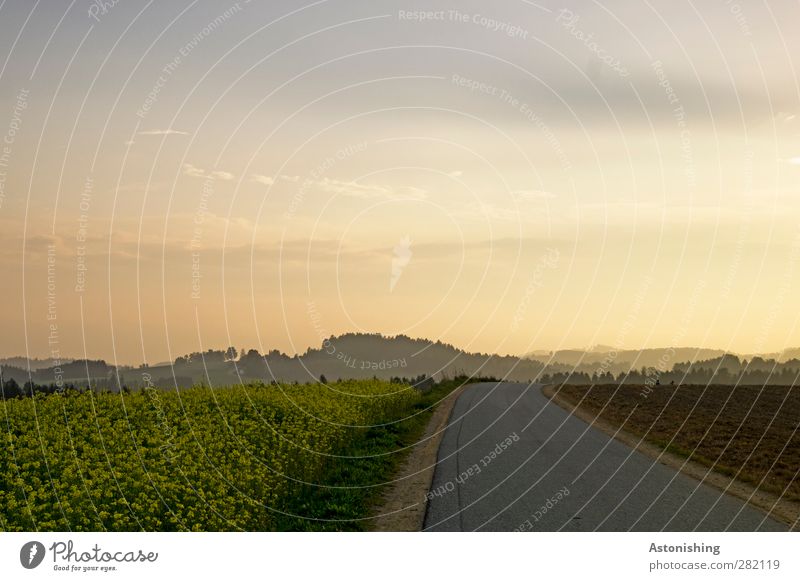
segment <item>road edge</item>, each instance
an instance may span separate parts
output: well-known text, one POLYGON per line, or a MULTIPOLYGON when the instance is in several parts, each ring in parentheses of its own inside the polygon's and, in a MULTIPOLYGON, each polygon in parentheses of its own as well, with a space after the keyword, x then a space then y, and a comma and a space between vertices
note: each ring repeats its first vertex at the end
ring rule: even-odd
POLYGON ((571 402, 559 395, 554 385, 544 385, 541 390, 543 395, 555 404, 609 436, 673 469, 701 482, 746 502, 776 520, 789 526, 790 531, 797 530, 800 519, 800 505, 780 498, 774 494, 760 490, 751 485, 714 471, 703 464, 669 452, 658 446, 644 440, 632 433, 623 430, 603 419, 599 419, 586 410, 580 409, 571 402))
POLYGON ((434 411, 426 427, 423 437, 403 463, 395 478, 394 484, 384 496, 376 512, 375 523, 371 530, 378 532, 416 532, 422 530, 427 510, 427 501, 426 494, 430 489, 437 463, 439 447, 456 402, 461 394, 472 382, 458 387, 449 393, 434 411))

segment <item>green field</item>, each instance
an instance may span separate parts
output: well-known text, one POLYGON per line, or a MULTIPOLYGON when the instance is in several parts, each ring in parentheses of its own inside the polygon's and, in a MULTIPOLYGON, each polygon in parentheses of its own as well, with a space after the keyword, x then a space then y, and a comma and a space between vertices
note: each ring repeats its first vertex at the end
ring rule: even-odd
POLYGON ((59 530, 85 531, 282 530, 358 530, 370 527, 368 518, 384 483, 390 479, 405 448, 419 436, 435 401, 444 386, 425 396, 407 385, 376 381, 347 381, 323 385, 243 385, 217 389, 196 387, 178 392, 147 389, 133 393, 69 392, 3 401, 0 455, 0 529, 8 531, 59 530))

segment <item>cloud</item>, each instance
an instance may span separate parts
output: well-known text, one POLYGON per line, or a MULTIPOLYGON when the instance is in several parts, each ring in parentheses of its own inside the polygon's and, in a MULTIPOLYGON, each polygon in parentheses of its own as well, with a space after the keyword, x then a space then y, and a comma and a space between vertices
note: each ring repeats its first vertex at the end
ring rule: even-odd
POLYGON ((268 186, 272 186, 279 180, 295 183, 299 181, 299 176, 280 175, 277 178, 260 174, 251 174, 251 181, 257 183, 268 186))
POLYGON ((229 172, 217 170, 213 170, 209 172, 190 163, 183 164, 183 174, 187 176, 205 179, 216 179, 224 181, 231 181, 235 179, 235 175, 229 172))
MULTIPOLYGON (((338 195, 363 199, 427 199, 427 190, 412 186, 405 186, 395 187, 373 184, 366 184, 355 181, 347 181, 325 177, 317 180, 309 179, 303 180, 301 188, 306 191, 314 190, 338 195)), ((275 177, 258 174, 251 174, 251 181, 257 183, 268 186, 272 186, 279 180, 295 183, 301 181, 299 176, 282 175, 275 177)))
POLYGON ((275 179, 269 176, 262 175, 258 174, 253 174, 251 177, 251 181, 267 186, 271 186, 275 183, 275 179))
POLYGON ((188 132, 176 130, 169 128, 171 129, 162 129, 142 131, 137 132, 137 135, 160 136, 177 135, 190 135, 190 133, 188 132))
POLYGON ((426 199, 427 191, 421 188, 410 186, 395 187, 373 184, 365 184, 354 181, 345 181, 328 178, 317 181, 310 180, 303 183, 305 187, 315 187, 323 191, 339 195, 364 199, 426 199))
MULTIPOLYGON (((171 129, 159 129, 151 130, 139 131, 134 135, 151 136, 159 136, 182 135, 190 135, 190 133, 188 132, 176 130, 169 128, 171 129)), ((131 146, 136 143, 133 138, 124 142, 125 146, 131 146)))
POLYGON ((323 180, 314 182, 310 180, 309 184, 314 185, 323 191, 360 198, 368 198, 384 197, 390 195, 390 190, 381 186, 363 184, 353 181, 344 181, 325 177, 323 180))
POLYGON ((410 186, 403 186, 393 190, 393 196, 405 199, 413 199, 422 200, 427 198, 427 190, 421 188, 410 186))
POLYGON ((192 177, 205 178, 205 171, 192 165, 193 164, 186 163, 183 167, 183 174, 192 177))

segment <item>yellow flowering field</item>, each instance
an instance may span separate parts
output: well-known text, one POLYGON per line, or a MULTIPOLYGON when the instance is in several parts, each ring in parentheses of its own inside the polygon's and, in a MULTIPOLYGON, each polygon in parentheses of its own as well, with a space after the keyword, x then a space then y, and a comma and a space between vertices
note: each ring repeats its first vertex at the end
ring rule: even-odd
POLYGON ((314 523, 363 512, 363 507, 346 505, 363 503, 364 494, 348 480, 336 493, 336 482, 351 464, 355 470, 367 469, 392 450, 374 450, 376 455, 362 458, 347 454, 374 440, 392 448, 399 421, 412 415, 422 396, 412 387, 374 380, 302 385, 265 385, 261 383, 220 388, 198 387, 177 391, 164 391, 151 388, 132 393, 68 392, 4 400, 0 424, 0 529, 8 531, 31 530, 113 531, 242 530, 315 529, 314 523))

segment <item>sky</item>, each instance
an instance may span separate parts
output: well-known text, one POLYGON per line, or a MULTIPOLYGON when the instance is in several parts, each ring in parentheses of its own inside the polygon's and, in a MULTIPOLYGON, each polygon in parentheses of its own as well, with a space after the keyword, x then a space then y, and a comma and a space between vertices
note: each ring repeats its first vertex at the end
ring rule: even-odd
POLYGON ((771 352, 799 346, 800 158, 799 4, 794 1, 528 1, 476 2, 296 1, 52 2, 7 0, 0 5, 0 355, 102 359, 119 363, 156 363, 193 351, 228 347, 303 353, 330 335, 361 331, 438 339, 472 351, 514 354, 603 344, 625 349, 674 345, 719 348, 742 353, 771 352))

